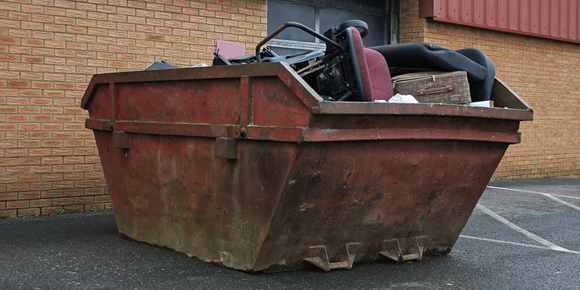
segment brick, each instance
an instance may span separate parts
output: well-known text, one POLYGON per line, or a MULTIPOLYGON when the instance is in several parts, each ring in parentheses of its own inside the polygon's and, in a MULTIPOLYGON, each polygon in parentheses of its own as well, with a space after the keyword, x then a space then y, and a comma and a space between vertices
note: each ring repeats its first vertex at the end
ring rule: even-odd
POLYGON ((82 212, 84 207, 83 205, 65 205, 63 207, 66 213, 67 212, 82 212))
MULTIPOLYGON (((111 199, 109 195, 97 195, 99 196, 95 196, 95 202, 98 203, 106 203, 111 202, 111 199)), ((100 190, 101 191, 103 191, 102 187, 100 190)))
POLYGON ((86 172, 84 176, 85 179, 103 179, 104 177, 104 173, 102 172, 86 172))
POLYGON ((40 197, 40 192, 38 191, 32 191, 28 192, 22 192, 18 193, 18 199, 20 200, 24 200, 39 199, 40 197))
POLYGON ((67 181, 82 180, 84 178, 84 174, 82 173, 64 173, 63 175, 63 179, 67 181))
POLYGON ((75 183, 71 181, 64 181, 62 182, 54 182, 53 184, 53 188, 56 189, 66 189, 75 188, 75 183))
POLYGON ((26 63, 9 63, 8 66, 9 70, 14 71, 31 71, 32 66, 30 64, 26 63))
POLYGON ((63 196, 66 197, 77 197, 84 196, 84 189, 78 189, 74 188, 76 189, 67 189, 63 190, 63 196))
POLYGON ((20 209, 29 208, 30 202, 27 200, 23 200, 25 201, 7 201, 6 204, 6 209, 20 209))
MULTIPOLYGON (((0 210, 0 218, 7 218, 13 216, 17 216, 17 210, 0 210)), ((2 203, 4 204, 4 209, 6 203, 2 203)))
POLYGON ((73 198, 74 204, 91 204, 95 202, 95 198, 92 196, 84 196, 80 197, 75 197, 73 198))
POLYGON ((18 194, 16 192, 12 192, 4 193, 0 192, 0 201, 4 201, 2 202, 13 200, 17 200, 18 198, 18 194))
POLYGON ((35 173, 39 174, 46 173, 52 173, 52 167, 49 165, 45 165, 43 166, 30 166, 30 173, 35 173))
POLYGON ((7 157, 27 157, 28 155, 28 151, 29 150, 20 148, 18 149, 5 149, 4 156, 7 157))
POLYGON ((16 106, 2 106, 4 107, 0 107, 0 113, 9 113, 9 114, 13 113, 17 113, 18 111, 18 107, 16 106))
POLYGON ((30 190, 30 184, 26 183, 22 183, 18 182, 20 183, 15 183, 7 184, 6 187, 6 191, 25 191, 30 190))
POLYGON ((55 206, 61 206, 70 205, 74 204, 74 199, 72 198, 54 198, 52 201, 52 205, 55 206))
MULTIPOLYGON (((39 147, 40 145, 40 141, 36 140, 19 140, 18 143, 18 147, 25 148, 35 147, 39 147)), ((32 136, 32 133, 31 134, 32 136)))
POLYGON ((17 214, 19 216, 35 216, 40 215, 40 208, 28 208, 26 209, 18 209, 17 214))
POLYGON ((8 139, 28 139, 29 132, 7 132, 5 138, 8 139))
POLYGON ((5 131, 13 131, 18 129, 16 128, 18 128, 16 124, 12 124, 0 123, 0 130, 5 131))
POLYGON ((55 214, 57 209, 59 209, 62 207, 53 206, 49 206, 51 207, 42 207, 41 210, 41 215, 48 215, 55 214))
POLYGON ((42 157, 41 160, 41 164, 45 165, 50 164, 63 164, 63 158, 61 157, 42 157))
POLYGON ((63 195, 63 191, 61 190, 48 190, 46 191, 42 191, 41 194, 41 198, 55 198, 62 197, 63 195))
POLYGON ((62 181, 64 180, 64 175, 62 174, 44 174, 42 175, 41 176, 41 181, 45 182, 49 182, 62 181))
POLYGON ((8 81, 7 84, 8 87, 17 88, 29 88, 30 86, 30 82, 28 81, 8 81))
POLYGON ((20 28, 20 21, 12 20, 0 19, 0 27, 9 28, 20 28))
POLYGON ((5 170, 4 174, 11 175, 15 175, 18 177, 18 181, 21 182, 23 182, 21 178, 20 174, 28 174, 29 172, 29 167, 23 166, 8 166, 10 167, 6 167, 5 170))
POLYGON ((52 205, 52 199, 36 199, 30 201, 30 207, 48 207, 52 205))
POLYGON ((52 138, 52 134, 49 132, 43 131, 39 131, 41 132, 30 132, 29 134, 31 139, 48 139, 52 138))
MULTIPOLYGON (((66 10, 62 8, 50 7, 46 7, 45 6, 43 15, 47 17, 57 16, 62 16, 66 15, 66 10)), ((52 19, 52 21, 54 21, 54 17, 52 19)))
POLYGON ((103 13, 116 13, 116 7, 112 6, 102 5, 97 5, 97 11, 103 13))

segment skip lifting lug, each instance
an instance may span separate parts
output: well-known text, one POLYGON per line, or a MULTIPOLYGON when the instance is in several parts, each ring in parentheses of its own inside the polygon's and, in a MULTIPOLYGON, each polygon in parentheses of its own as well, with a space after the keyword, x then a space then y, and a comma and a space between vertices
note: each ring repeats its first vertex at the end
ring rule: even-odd
POLYGON ((360 243, 345 243, 341 249, 338 257, 342 260, 338 262, 330 262, 327 251, 326 246, 322 245, 318 245, 309 247, 305 257, 304 261, 308 262, 327 272, 334 269, 351 269, 354 263, 356 255, 361 245, 360 243))
POLYGON ((422 261, 423 254, 424 248, 424 241, 428 236, 418 236, 407 240, 407 248, 405 249, 402 248, 401 243, 399 239, 392 239, 383 241, 382 250, 378 253, 396 262, 410 261, 413 260, 422 261))

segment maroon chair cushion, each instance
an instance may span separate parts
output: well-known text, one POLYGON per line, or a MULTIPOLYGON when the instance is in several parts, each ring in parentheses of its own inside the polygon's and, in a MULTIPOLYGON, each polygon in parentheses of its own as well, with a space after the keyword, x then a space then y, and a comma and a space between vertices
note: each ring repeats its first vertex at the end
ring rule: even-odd
POLYGON ((384 57, 378 52, 374 50, 368 48, 364 48, 367 65, 371 81, 371 90, 372 92, 370 97, 367 97, 368 101, 383 100, 389 100, 393 95, 393 89, 390 72, 386 61, 384 57))
POLYGON ((372 49, 364 48, 361 36, 357 28, 351 27, 353 40, 358 61, 362 80, 367 101, 384 100, 389 100, 393 95, 393 90, 389 68, 385 59, 382 54, 372 49))

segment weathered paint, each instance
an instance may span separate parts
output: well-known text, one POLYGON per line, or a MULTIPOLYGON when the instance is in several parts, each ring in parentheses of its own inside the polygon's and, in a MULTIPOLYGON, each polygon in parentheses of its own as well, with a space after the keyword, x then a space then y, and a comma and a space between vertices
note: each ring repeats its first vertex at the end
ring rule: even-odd
POLYGON ((532 110, 500 82, 496 82, 492 98, 503 108, 480 108, 450 105, 325 102, 285 63, 262 64, 94 75, 81 104, 91 114, 85 125, 94 131, 120 234, 135 240, 169 248, 211 263, 246 271, 283 271, 303 269, 309 262, 327 271, 336 268, 350 268, 354 262, 371 261, 388 258, 399 261, 422 258, 423 253, 446 254, 451 249, 508 146, 520 142, 519 121, 532 119, 532 110))
POLYGON ((540 1, 518 0, 420 0, 419 11, 419 17, 429 17, 436 21, 447 22, 496 30, 573 42, 580 43, 580 0, 544 0, 540 1))

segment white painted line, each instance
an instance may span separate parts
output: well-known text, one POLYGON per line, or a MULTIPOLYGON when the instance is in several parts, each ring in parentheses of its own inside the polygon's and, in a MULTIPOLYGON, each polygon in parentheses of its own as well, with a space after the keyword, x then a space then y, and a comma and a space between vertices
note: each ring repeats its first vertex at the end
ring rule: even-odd
POLYGON ((488 188, 512 191, 522 192, 539 194, 545 196, 545 197, 553 200, 570 207, 580 211, 580 207, 560 199, 556 197, 551 194, 533 191, 514 189, 506 188, 491 186, 487 186, 488 188))
MULTIPOLYGON (((542 249, 552 250, 554 250, 548 247, 534 245, 524 244, 513 242, 499 240, 484 238, 470 236, 464 235, 460 235, 459 237, 471 239, 486 241, 500 243, 515 245, 520 246, 530 247, 542 249)), ((580 252, 577 251, 567 250, 566 253, 580 254, 580 252)))
POLYGON ((532 245, 506 241, 492 239, 475 237, 471 236, 461 235, 459 237, 471 239, 486 241, 500 243, 509 244, 513 245, 530 247, 543 249, 547 249, 551 250, 550 248, 543 246, 532 245))
POLYGON ((476 207, 497 220, 503 223, 509 227, 526 236, 544 245, 552 250, 564 252, 580 254, 580 252, 572 251, 559 246, 536 235, 514 224, 501 216, 482 205, 478 204, 477 203, 476 207))
POLYGON ((557 194, 551 194, 554 196, 566 198, 575 199, 580 199, 580 197, 572 196, 563 195, 557 194))

